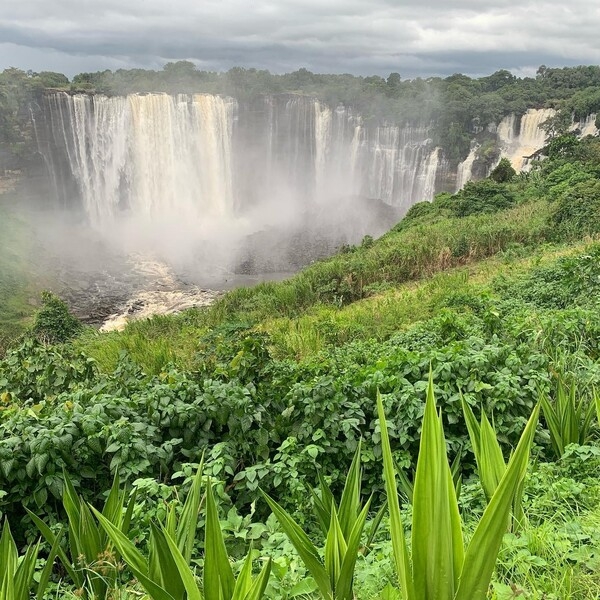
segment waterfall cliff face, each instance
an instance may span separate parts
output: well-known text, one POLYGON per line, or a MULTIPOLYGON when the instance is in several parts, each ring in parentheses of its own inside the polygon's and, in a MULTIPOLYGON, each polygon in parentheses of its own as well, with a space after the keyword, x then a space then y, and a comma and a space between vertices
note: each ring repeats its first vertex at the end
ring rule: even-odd
POLYGON ((578 122, 574 123, 573 128, 579 131, 579 134, 583 137, 590 135, 594 136, 598 134, 598 129, 596 126, 596 113, 593 113, 578 122))
MULTIPOLYGON (((488 125, 488 132, 496 135, 498 152, 496 162, 491 165, 487 164, 487 175, 501 158, 507 157, 517 172, 530 169, 531 164, 530 157, 545 146, 547 134, 541 126, 545 121, 556 114, 555 109, 529 109, 520 117, 513 114, 507 115, 497 125, 493 124, 488 125)), ((474 172, 479 156, 481 145, 474 140, 468 155, 457 167, 455 192, 460 190, 466 182, 475 178, 474 172)), ((572 129, 577 129, 581 135, 596 135, 595 115, 591 115, 580 122, 574 123, 572 129)), ((476 171, 480 177, 485 176, 486 166, 479 163, 479 167, 476 171)))
MULTIPOLYGON (((53 163, 66 161, 71 177, 76 182, 80 203, 93 225, 107 224, 124 210, 142 216, 166 217, 175 210, 185 218, 197 219, 204 215, 229 215, 233 209, 231 154, 231 135, 235 105, 234 101, 210 95, 174 96, 159 94, 123 97, 55 94, 48 97, 48 115, 53 143, 53 163)), ((64 187, 64 172, 54 180, 62 180, 58 190, 59 194, 73 194, 72 188, 64 187)))
POLYGON ((467 182, 473 178, 473 168, 480 146, 478 143, 472 143, 469 153, 465 160, 459 163, 457 169, 456 186, 455 191, 462 189, 467 182))
POLYGON ((498 124, 497 133, 501 146, 502 155, 507 157, 517 172, 527 168, 528 157, 545 145, 546 132, 540 127, 542 123, 557 113, 554 109, 530 109, 519 119, 513 114, 506 117, 498 124))
MULTIPOLYGON (((46 96, 43 113, 46 129, 40 146, 62 205, 82 207, 92 225, 105 228, 123 215, 162 222, 175 219, 194 226, 252 215, 267 224, 286 214, 290 221, 305 213, 317 214, 326 207, 339 213, 347 199, 359 197, 394 207, 400 214, 417 201, 431 200, 438 190, 458 190, 478 172, 481 177, 480 142, 473 141, 469 155, 451 170, 442 150, 432 142, 433 124, 405 125, 365 122, 361 115, 344 105, 333 108, 307 95, 270 95, 240 103, 233 99, 205 94, 187 95, 149 94, 112 97, 97 95, 54 93, 46 96)), ((551 109, 530 109, 520 117, 510 115, 488 130, 496 135, 500 156, 507 156, 517 171, 527 168, 527 157, 544 146, 546 134, 540 125, 556 113, 551 109)), ((594 114, 574 126, 584 135, 597 133, 594 114)))
POLYGON ((47 95, 44 113, 48 133, 40 149, 45 156, 62 203, 80 205, 94 225, 108 224, 122 213, 160 219, 174 213, 193 222, 210 216, 227 219, 268 203, 282 210, 299 209, 340 202, 345 197, 362 196, 405 210, 416 201, 432 199, 444 163, 440 150, 432 145, 430 127, 366 126, 360 115, 341 105, 334 109, 308 96, 267 96, 248 105, 240 105, 233 99, 203 94, 195 95, 146 94, 123 97, 58 93, 47 95))

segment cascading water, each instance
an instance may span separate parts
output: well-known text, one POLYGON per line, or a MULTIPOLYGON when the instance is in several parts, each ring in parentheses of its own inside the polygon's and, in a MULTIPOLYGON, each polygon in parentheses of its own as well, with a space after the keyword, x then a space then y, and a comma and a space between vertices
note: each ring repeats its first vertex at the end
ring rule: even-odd
POLYGON ((228 219, 273 198, 298 208, 342 201, 344 197, 359 196, 376 200, 405 210, 416 201, 432 199, 439 173, 441 152, 430 142, 430 126, 364 126, 361 117, 342 105, 334 109, 306 96, 268 96, 252 108, 240 107, 234 99, 208 95, 135 94, 125 97, 56 93, 47 96, 45 114, 50 144, 39 148, 45 156, 51 155, 50 168, 65 190, 67 180, 75 181, 81 205, 94 226, 106 225, 123 213, 141 217, 162 219, 175 213, 187 221, 201 221, 209 217, 228 219))
POLYGON ((472 179, 473 166, 477 157, 478 152, 480 145, 476 143, 472 143, 469 153, 465 160, 458 164, 457 171, 455 192, 462 189, 466 183, 472 179))
POLYGON ((500 143, 502 156, 509 158, 513 167, 518 172, 527 168, 527 158, 545 145, 546 133, 540 126, 545 121, 556 114, 555 109, 528 109, 519 121, 514 114, 506 116, 499 124, 497 128, 497 133, 500 143), (517 131, 517 121, 519 126, 517 131))
POLYGON ((52 138, 68 162, 72 176, 77 183, 82 206, 92 224, 100 228, 110 223, 122 210, 141 217, 163 218, 176 213, 183 219, 199 220, 207 216, 224 216, 233 214, 233 202, 231 155, 231 136, 235 101, 210 95, 174 96, 163 94, 134 95, 123 97, 53 94, 48 99, 52 138))
POLYGON ((594 136, 598 134, 598 129, 596 125, 596 113, 592 113, 586 117, 586 118, 574 123, 572 129, 578 130, 581 137, 584 137, 589 135, 594 136))

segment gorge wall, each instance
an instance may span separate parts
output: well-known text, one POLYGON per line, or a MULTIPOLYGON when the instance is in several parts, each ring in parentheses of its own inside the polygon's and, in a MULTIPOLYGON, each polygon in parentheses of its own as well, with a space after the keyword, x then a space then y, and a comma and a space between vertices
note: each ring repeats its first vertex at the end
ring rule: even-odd
MULTIPOLYGON (((527 167, 528 157, 544 146, 545 134, 540 125, 555 113, 552 109, 530 109, 520 117, 509 115, 496 125, 488 124, 487 133, 497 139, 484 157, 481 143, 475 134, 469 155, 456 166, 445 159, 443 149, 434 145, 434 124, 398 125, 365 122, 362 116, 343 106, 332 109, 311 96, 291 95, 265 96, 244 104, 227 97, 208 95, 133 94, 125 97, 81 94, 53 93, 46 95, 36 126, 39 148, 46 161, 58 203, 67 206, 80 205, 92 223, 99 226, 126 212, 139 216, 163 218, 176 212, 180 217, 199 221, 248 213, 266 205, 285 214, 334 204, 339 210, 349 196, 381 201, 403 213, 416 201, 429 200, 439 191, 457 191, 470 179, 484 177, 503 155, 508 157, 517 171, 527 167)), ((596 133, 593 115, 578 125, 584 134, 596 133)))
POLYGON ((233 99, 203 94, 194 95, 136 94, 125 97, 56 93, 47 95, 37 127, 41 153, 46 159, 59 202, 67 205, 80 202, 92 222, 99 224, 126 210, 139 215, 164 214, 176 209, 188 218, 240 214, 277 199, 278 209, 318 206, 352 196, 375 199, 404 211, 417 200, 430 199, 441 185, 448 167, 439 148, 433 146, 431 126, 366 125, 361 117, 343 106, 333 109, 307 96, 269 96, 241 105, 233 99))

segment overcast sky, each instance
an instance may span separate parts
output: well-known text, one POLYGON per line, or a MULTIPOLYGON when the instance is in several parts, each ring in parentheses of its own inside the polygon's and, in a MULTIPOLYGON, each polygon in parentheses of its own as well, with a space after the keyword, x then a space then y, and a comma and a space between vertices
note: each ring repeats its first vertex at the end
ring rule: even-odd
POLYGON ((61 71, 71 76, 79 72, 133 67, 160 68, 168 61, 190 59, 201 69, 226 70, 233 66, 262 68, 281 73, 304 67, 315 72, 386 75, 395 70, 404 77, 444 75, 460 72, 475 76, 489 74, 504 67, 519 75, 533 75, 539 65, 562 66, 600 63, 600 0, 541 1, 477 0, 55 0, 0 0, 0 69, 12 66, 24 69, 61 71))

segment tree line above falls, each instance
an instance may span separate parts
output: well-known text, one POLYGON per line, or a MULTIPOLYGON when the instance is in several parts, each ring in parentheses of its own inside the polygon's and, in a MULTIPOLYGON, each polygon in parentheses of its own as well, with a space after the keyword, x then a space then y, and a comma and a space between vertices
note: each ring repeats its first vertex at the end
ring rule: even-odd
POLYGON ((50 72, 37 73, 11 68, 0 73, 0 145, 9 145, 14 154, 26 152, 28 138, 23 123, 28 117, 27 106, 47 89, 115 95, 143 92, 207 93, 228 95, 246 102, 265 94, 295 93, 314 96, 333 107, 341 103, 358 111, 367 122, 388 123, 435 123, 434 143, 441 146, 450 162, 458 162, 466 157, 474 134, 485 138, 487 124, 499 122, 507 114, 523 115, 528 108, 552 107, 559 110, 571 123, 571 117, 579 119, 600 110, 600 66, 581 66, 565 68, 551 68, 540 66, 535 77, 517 77, 504 69, 485 77, 473 78, 458 73, 445 78, 436 77, 403 80, 400 74, 392 73, 386 78, 378 76, 356 76, 348 74, 315 74, 303 68, 283 75, 272 74, 268 71, 235 67, 226 72, 199 71, 191 61, 168 62, 161 71, 137 69, 80 73, 70 81, 64 74, 50 72))

